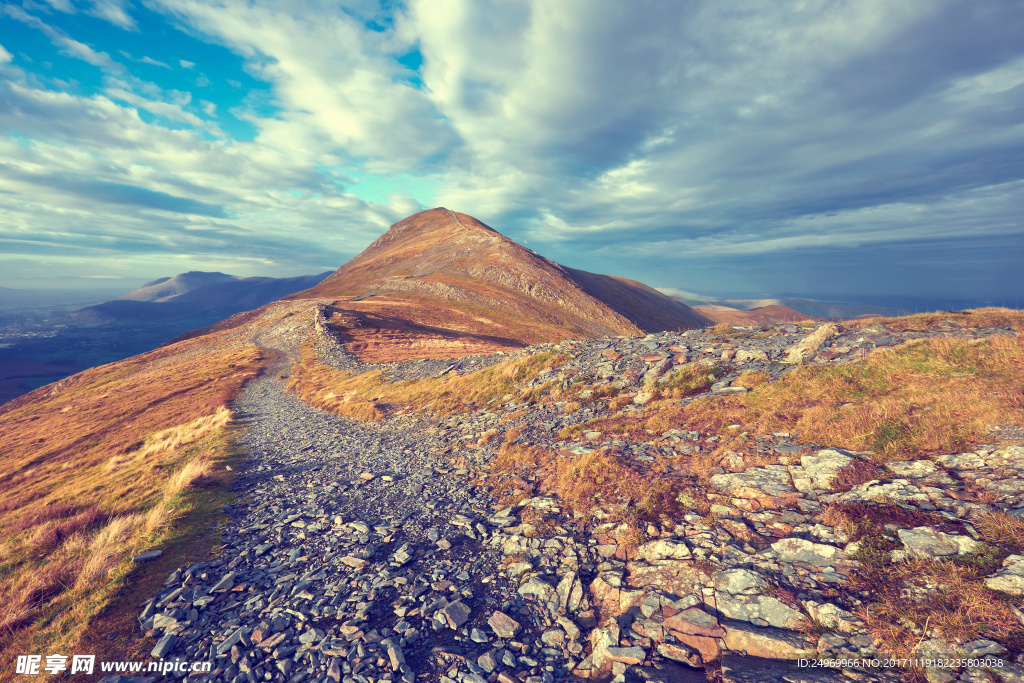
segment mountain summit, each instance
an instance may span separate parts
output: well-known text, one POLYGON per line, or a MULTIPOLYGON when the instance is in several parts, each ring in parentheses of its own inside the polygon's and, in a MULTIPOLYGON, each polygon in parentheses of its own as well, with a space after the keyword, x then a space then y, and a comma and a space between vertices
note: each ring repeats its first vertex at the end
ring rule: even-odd
POLYGON ((478 322, 504 328, 499 334, 526 342, 609 335, 636 335, 654 331, 688 329, 705 326, 708 320, 692 309, 637 281, 566 268, 525 248, 471 216, 439 207, 415 214, 395 224, 365 250, 317 286, 288 298, 348 299, 345 304, 396 301, 415 302, 473 314, 478 322))

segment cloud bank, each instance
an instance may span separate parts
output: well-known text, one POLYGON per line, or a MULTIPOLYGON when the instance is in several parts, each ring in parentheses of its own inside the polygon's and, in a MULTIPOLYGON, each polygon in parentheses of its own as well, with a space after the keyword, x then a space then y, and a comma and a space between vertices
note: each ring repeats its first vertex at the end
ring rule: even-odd
POLYGON ((336 267, 359 251, 391 223, 417 210, 438 204, 469 213, 566 265, 635 277, 655 285, 692 289, 889 290, 893 293, 956 292, 977 297, 1024 287, 1000 275, 1021 255, 1024 166, 1024 15, 1008 3, 920 2, 713 2, 634 4, 577 1, 441 0, 338 5, 308 0, 91 2, 23 0, 0 10, 0 64, 0 237, 3 267, 16 276, 36 277, 59 264, 88 276, 114 271, 147 277, 181 262, 243 274, 291 275, 336 267), (952 244, 990 250, 990 262, 948 258, 952 244))

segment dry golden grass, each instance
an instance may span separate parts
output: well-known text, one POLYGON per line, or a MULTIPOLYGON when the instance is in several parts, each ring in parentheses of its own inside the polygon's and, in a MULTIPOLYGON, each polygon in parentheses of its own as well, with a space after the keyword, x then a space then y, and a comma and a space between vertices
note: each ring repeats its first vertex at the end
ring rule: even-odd
POLYGON ((541 446, 529 446, 507 443, 502 444, 492 466, 492 472, 499 473, 534 473, 552 463, 555 456, 553 452, 541 446))
POLYGON ((493 428, 489 429, 482 433, 477 443, 478 446, 483 446, 491 443, 497 435, 499 433, 497 429, 493 428))
POLYGON ((677 399, 695 394, 710 387, 718 378, 724 374, 724 370, 716 366, 712 367, 697 363, 691 363, 677 368, 666 377, 664 382, 657 381, 650 384, 645 388, 657 398, 677 399))
POLYGON ((510 393, 522 398, 534 398, 538 390, 534 388, 516 388, 519 384, 537 377, 542 370, 556 367, 568 360, 566 356, 548 352, 512 359, 467 375, 452 374, 441 377, 392 383, 386 382, 380 370, 352 376, 320 364, 313 349, 307 345, 303 349, 300 363, 293 368, 288 388, 311 405, 337 414, 364 420, 381 420, 388 410, 399 408, 422 410, 428 408, 437 414, 450 414, 485 405, 510 393))
POLYGON ((973 522, 982 540, 988 543, 1008 548, 1012 552, 1019 553, 1024 551, 1024 520, 997 510, 986 514, 973 522))
POLYGON ((660 523, 663 517, 676 519, 687 510, 687 498, 697 506, 692 492, 687 490, 681 480, 653 480, 630 464, 616 452, 606 449, 596 449, 569 459, 559 458, 554 473, 554 486, 559 496, 572 510, 585 514, 601 503, 626 504, 626 520, 633 529, 644 529, 648 523, 660 523))
MULTIPOLYGON (((160 541, 165 525, 180 512, 179 499, 182 493, 212 469, 211 452, 204 449, 190 448, 211 434, 210 430, 198 434, 191 442, 180 440, 173 452, 162 451, 167 458, 163 464, 167 475, 153 475, 150 463, 142 467, 132 467, 137 477, 150 479, 146 488, 148 495, 137 497, 121 488, 113 488, 104 495, 93 496, 90 505, 63 518, 22 518, 13 526, 20 531, 4 544, 0 556, 6 579, 0 587, 0 600, 11 607, 6 618, 0 619, 0 630, 22 627, 30 620, 62 605, 72 605, 84 596, 103 587, 111 571, 124 564, 129 555, 148 549, 160 541), (40 581, 60 576, 62 581, 45 590, 40 587, 40 581), (102 510, 121 509, 117 515, 102 510)), ((96 473, 84 468, 80 473, 83 478, 96 473)), ((106 467, 92 466, 92 470, 105 471, 106 467)))
POLYGON ((106 465, 107 470, 113 470, 131 461, 147 459, 164 452, 174 451, 185 444, 193 442, 211 432, 226 426, 232 417, 229 409, 225 406, 221 406, 214 413, 199 418, 187 424, 174 427, 159 431, 148 437, 141 443, 139 448, 111 458, 106 465))
POLYGON ((913 658, 917 644, 924 638, 925 629, 936 631, 942 637, 951 641, 968 642, 981 638, 1005 639, 1021 633, 1021 626, 1010 608, 1010 602, 987 588, 980 579, 976 568, 952 561, 910 560, 870 574, 873 597, 871 604, 859 611, 871 634, 883 643, 883 652, 899 658, 913 658), (917 601, 907 596, 908 587, 917 587, 920 596, 917 601))
POLYGON ((873 480, 879 480, 892 475, 887 470, 884 465, 870 461, 856 460, 840 470, 832 480, 831 485, 832 490, 839 492, 849 491, 855 487, 873 480))
POLYGON ((665 414, 666 421, 693 425, 716 432, 730 424, 752 425, 758 433, 799 430, 801 441, 833 445, 859 451, 872 451, 884 460, 919 457, 926 452, 953 452, 983 441, 988 423, 1024 424, 1024 337, 1000 335, 983 340, 970 342, 944 338, 926 340, 876 352, 860 363, 825 367, 801 367, 775 383, 760 384, 746 395, 693 402, 684 412, 654 405, 649 422, 657 411, 665 414))
POLYGON ((709 332, 720 335, 733 333, 735 331, 733 326, 727 323, 722 322, 717 324, 710 328, 709 332))
POLYGON ((861 545, 855 556, 862 564, 853 577, 852 589, 871 591, 871 600, 858 611, 873 637, 882 643, 883 653, 902 658, 914 657, 916 645, 924 639, 926 630, 933 630, 945 639, 966 642, 984 637, 999 640, 1024 636, 1006 598, 986 587, 981 579, 999 568, 1001 561, 1024 540, 1021 521, 1004 514, 991 515, 977 525, 985 543, 977 553, 940 561, 911 559, 892 563, 889 553, 903 546, 886 525, 904 528, 922 526, 941 527, 945 520, 937 515, 907 510, 894 504, 877 506, 860 503, 848 505, 825 505, 820 516, 824 523, 840 528, 861 545))
POLYGON ((609 400, 607 407, 609 412, 615 413, 621 410, 626 406, 633 402, 632 396, 627 396, 625 397, 621 396, 609 400))
POLYGON ((521 424, 520 425, 516 425, 507 430, 505 437, 505 442, 512 442, 520 436, 526 431, 526 426, 521 424))
POLYGON ((0 547, 0 599, 6 606, 0 625, 9 635, 0 651, 0 667, 12 666, 14 654, 71 647, 124 588, 124 578, 130 570, 129 556, 160 544, 174 530, 167 523, 190 509, 189 492, 230 447, 225 431, 230 415, 224 406, 259 369, 261 356, 254 347, 189 354, 197 343, 186 342, 174 348, 163 349, 78 374, 7 404, 0 414, 0 451, 0 532, 5 540, 0 547))
POLYGON ((732 382, 732 385, 752 390, 770 381, 770 377, 767 373, 760 371, 744 371, 737 379, 732 382))
POLYGON ((883 324, 896 331, 924 331, 938 326, 948 320, 968 328, 978 328, 1000 326, 1010 326, 1017 330, 1024 330, 1024 311, 1001 308, 983 308, 967 311, 925 313, 893 318, 877 317, 845 321, 842 326, 849 328, 865 327, 876 324, 883 324))

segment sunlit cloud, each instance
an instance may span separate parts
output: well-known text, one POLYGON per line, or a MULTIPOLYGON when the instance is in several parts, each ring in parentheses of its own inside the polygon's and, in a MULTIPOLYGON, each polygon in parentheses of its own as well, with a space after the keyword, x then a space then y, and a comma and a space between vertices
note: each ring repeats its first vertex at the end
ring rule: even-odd
MULTIPOLYGON (((313 273, 326 260, 340 265, 404 215, 437 204, 463 211, 569 265, 699 290, 686 274, 716 272, 738 259, 768 275, 781 258, 856 263, 872 272, 868 251, 912 244, 917 255, 966 237, 985 244, 1021 237, 1024 137, 1018 114, 1024 109, 1024 14, 995 3, 982 12, 960 2, 666 3, 636 7, 620 3, 465 0, 412 0, 401 6, 367 0, 340 8, 317 0, 154 0, 144 3, 52 1, 4 5, 0 26, 13 28, 0 45, 0 237, 8 249, 51 253, 70 248, 107 262, 176 264, 184 254, 208 264, 224 257, 248 275, 313 273), (9 37, 19 32, 43 36, 50 46, 9 37)), ((985 269, 965 259, 961 275, 982 289, 1014 286, 986 278, 985 269)), ((941 288, 942 282, 910 283, 878 270, 894 287, 941 288)), ((808 288, 819 272, 806 265, 808 288)), ((992 259, 1017 257, 1002 249, 992 259)))

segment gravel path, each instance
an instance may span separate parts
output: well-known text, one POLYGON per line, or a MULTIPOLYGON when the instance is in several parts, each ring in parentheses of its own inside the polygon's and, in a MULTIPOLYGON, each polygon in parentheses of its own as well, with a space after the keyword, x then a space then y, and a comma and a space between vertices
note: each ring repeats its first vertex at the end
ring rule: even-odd
POLYGON ((249 457, 236 482, 240 502, 229 510, 234 520, 223 532, 225 547, 219 559, 177 570, 139 616, 144 630, 159 638, 153 656, 192 661, 213 660, 213 672, 194 680, 227 681, 340 681, 434 680, 479 683, 501 662, 537 683, 554 681, 555 662, 535 655, 539 645, 497 638, 486 622, 499 609, 527 608, 497 570, 502 550, 484 544, 493 531, 486 526, 489 498, 467 483, 468 471, 447 469, 434 454, 440 444, 415 418, 396 418, 383 425, 358 422, 316 410, 284 392, 283 374, 294 360, 299 341, 297 336, 264 337, 256 341, 279 354, 275 366, 247 387, 235 405, 249 457), (480 666, 476 661, 488 652, 493 659, 480 666))

